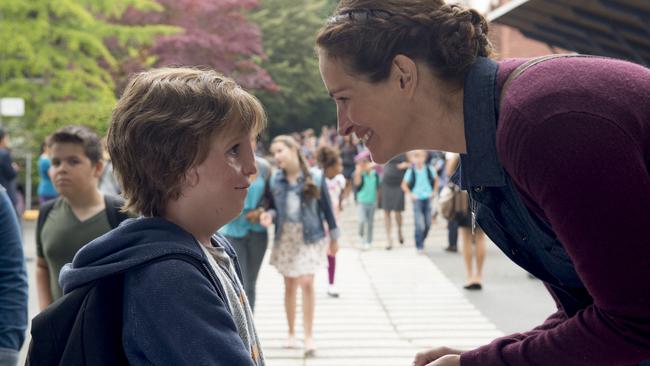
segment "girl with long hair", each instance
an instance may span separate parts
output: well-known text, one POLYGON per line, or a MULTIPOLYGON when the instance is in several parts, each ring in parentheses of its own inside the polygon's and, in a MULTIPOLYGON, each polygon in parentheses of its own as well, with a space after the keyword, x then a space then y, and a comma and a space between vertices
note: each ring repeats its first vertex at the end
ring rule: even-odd
POLYGON ((288 326, 287 348, 298 348, 295 332, 296 294, 300 286, 302 297, 305 357, 314 356, 316 348, 313 341, 313 323, 315 306, 314 273, 325 264, 326 252, 333 254, 337 253, 339 232, 333 213, 332 206, 323 174, 317 170, 310 170, 297 142, 290 136, 280 135, 273 140, 270 149, 279 169, 273 175, 269 184, 272 200, 271 209, 261 216, 261 224, 268 226, 273 219, 275 223, 275 238, 271 255, 271 264, 284 276, 285 292, 285 309, 288 326), (330 240, 328 249, 323 221, 327 222, 330 240))

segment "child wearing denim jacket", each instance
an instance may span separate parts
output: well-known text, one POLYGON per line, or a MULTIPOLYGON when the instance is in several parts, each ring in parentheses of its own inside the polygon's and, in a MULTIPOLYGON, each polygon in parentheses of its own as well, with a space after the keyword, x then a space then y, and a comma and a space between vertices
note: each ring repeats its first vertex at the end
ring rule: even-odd
POLYGON ((279 168, 271 177, 270 186, 271 210, 261 215, 261 223, 267 227, 275 220, 275 236, 270 263, 284 276, 285 290, 285 308, 288 325, 288 333, 287 348, 295 348, 299 346, 295 336, 296 293, 299 285, 302 293, 304 328, 304 348, 305 356, 310 357, 314 355, 316 348, 313 341, 313 322, 315 305, 314 282, 314 275, 318 268, 323 267, 328 248, 323 221, 327 221, 330 236, 329 252, 335 254, 338 249, 339 232, 333 213, 331 202, 322 172, 309 169, 305 157, 301 154, 299 145, 292 137, 281 135, 273 140, 270 149, 279 168))

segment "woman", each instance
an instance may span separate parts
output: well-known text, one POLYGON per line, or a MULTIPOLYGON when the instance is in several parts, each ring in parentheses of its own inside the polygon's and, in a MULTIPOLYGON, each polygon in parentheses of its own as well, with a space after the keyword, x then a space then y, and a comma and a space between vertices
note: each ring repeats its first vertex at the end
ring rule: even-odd
POLYGON ((313 322, 315 306, 314 273, 325 264, 326 252, 335 255, 338 249, 339 231, 334 217, 331 203, 322 173, 310 171, 305 158, 300 152, 300 147, 293 137, 282 135, 273 139, 270 150, 280 170, 273 174, 269 185, 272 196, 272 211, 263 214, 260 218, 262 225, 267 226, 271 223, 271 217, 275 216, 275 234, 270 263, 283 275, 285 287, 285 308, 288 326, 287 348, 297 348, 298 344, 295 335, 296 296, 297 288, 301 288, 302 296, 305 357, 314 356, 316 348, 313 339, 313 322), (328 249, 323 219, 327 221, 330 239, 328 249))
POLYGON ((405 154, 400 154, 385 164, 381 181, 381 198, 380 207, 384 212, 384 222, 388 241, 386 249, 390 251, 393 247, 391 212, 393 212, 397 228, 398 240, 401 245, 405 244, 402 229, 402 214, 405 205, 404 194, 401 187, 401 183, 405 173, 410 165, 406 159, 405 154))
POLYGON ((617 60, 592 57, 555 58, 532 65, 512 81, 498 103, 506 78, 526 60, 494 61, 488 58, 491 52, 486 21, 478 12, 437 0, 343 0, 317 37, 321 74, 328 91, 337 104, 339 133, 360 135, 379 164, 400 153, 414 148, 461 152, 461 186, 470 193, 472 214, 489 237, 515 262, 545 282, 558 304, 558 311, 541 326, 530 332, 507 336, 475 350, 464 352, 443 347, 417 354, 414 365, 634 365, 650 358, 650 242, 647 226, 650 221, 650 70, 637 65, 617 60))
MULTIPOLYGON (((485 234, 478 225, 472 231, 472 223, 470 210, 468 206, 467 213, 458 213, 449 221, 455 221, 461 234, 462 242, 463 256, 466 272, 466 282, 463 289, 470 290, 482 290, 482 275, 486 252, 485 234), (473 266, 475 261, 476 267, 473 266)), ((452 176, 458 167, 460 160, 459 154, 450 154, 450 158, 446 160, 445 168, 447 176, 452 176)))

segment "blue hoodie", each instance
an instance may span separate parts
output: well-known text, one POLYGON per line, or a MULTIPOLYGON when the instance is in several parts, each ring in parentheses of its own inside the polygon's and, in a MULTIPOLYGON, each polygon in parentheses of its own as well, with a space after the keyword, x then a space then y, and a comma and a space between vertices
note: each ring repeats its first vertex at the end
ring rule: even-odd
MULTIPOLYGON (((190 263, 176 259, 157 262, 125 273, 123 312, 123 344, 126 355, 131 365, 253 365, 252 359, 239 335, 228 306, 219 295, 209 279, 190 263)), ((72 263, 62 269, 59 280, 65 294, 89 282, 135 266, 156 257, 172 253, 185 253, 199 259, 210 272, 216 277, 199 243, 192 235, 176 225, 162 218, 139 218, 125 221, 117 228, 105 234, 83 247, 75 256, 72 263)), ((234 250, 222 236, 215 234, 213 242, 223 247, 233 259, 240 278, 239 267, 234 250)))

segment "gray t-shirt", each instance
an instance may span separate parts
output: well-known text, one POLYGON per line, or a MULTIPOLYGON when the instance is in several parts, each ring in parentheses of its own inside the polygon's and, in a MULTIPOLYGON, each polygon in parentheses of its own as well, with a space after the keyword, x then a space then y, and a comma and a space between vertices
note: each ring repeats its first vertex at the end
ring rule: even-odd
POLYGON ((53 300, 56 300, 62 296, 62 291, 58 282, 60 270, 66 263, 70 263, 78 250, 86 244, 107 232, 111 229, 105 209, 84 221, 80 221, 73 212, 66 200, 58 199, 47 217, 42 229, 41 236, 42 247, 37 245, 37 255, 45 260, 48 266, 50 281, 50 288, 53 300))

